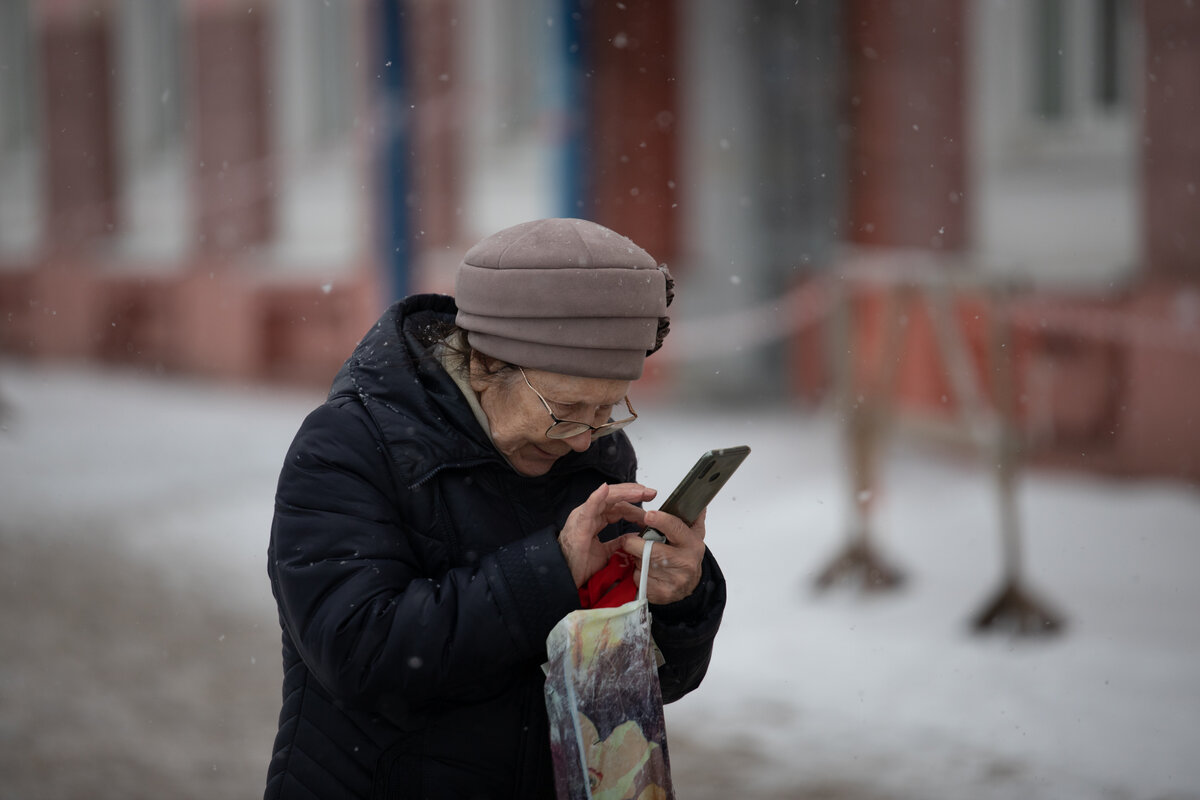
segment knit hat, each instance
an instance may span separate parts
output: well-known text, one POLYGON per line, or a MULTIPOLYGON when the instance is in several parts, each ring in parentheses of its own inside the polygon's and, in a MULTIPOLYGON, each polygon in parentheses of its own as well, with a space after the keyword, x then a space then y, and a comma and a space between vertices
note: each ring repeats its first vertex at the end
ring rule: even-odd
POLYGON ((665 267, 660 267, 650 255, 627 238, 593 222, 577 219, 545 219, 519 224, 489 236, 468 251, 458 271, 456 285, 457 325, 467 332, 469 344, 482 353, 518 365, 574 376, 631 380, 641 377, 645 357, 658 348, 669 327, 665 315, 673 284, 665 267))

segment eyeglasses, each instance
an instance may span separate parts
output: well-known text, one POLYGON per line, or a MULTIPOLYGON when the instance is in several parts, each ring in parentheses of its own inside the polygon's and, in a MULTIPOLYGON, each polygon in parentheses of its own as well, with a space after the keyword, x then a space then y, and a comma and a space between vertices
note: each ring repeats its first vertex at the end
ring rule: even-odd
POLYGON ((545 435, 551 439, 565 439, 577 436, 586 431, 590 431, 593 439, 616 432, 636 420, 638 416, 632 407, 627 396, 623 400, 631 416, 620 420, 610 421, 598 426, 594 426, 586 423, 561 419, 554 414, 547 400, 533 386, 529 381, 523 369, 518 367, 525 382, 543 404, 554 423, 546 430, 545 435))

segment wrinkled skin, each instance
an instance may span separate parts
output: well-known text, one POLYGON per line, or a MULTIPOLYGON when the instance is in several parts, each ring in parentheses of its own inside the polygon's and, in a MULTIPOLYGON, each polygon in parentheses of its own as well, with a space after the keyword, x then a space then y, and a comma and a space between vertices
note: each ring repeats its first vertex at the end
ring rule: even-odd
MULTIPOLYGON (((688 597, 699 583, 704 552, 705 523, 703 514, 691 528, 678 518, 658 511, 645 511, 636 505, 653 500, 658 491, 636 483, 602 485, 583 503, 571 512, 558 540, 577 587, 582 585, 620 549, 634 557, 640 569, 644 540, 632 533, 604 543, 598 536, 605 527, 620 520, 654 528, 665 535, 668 541, 653 546, 646 598, 653 604, 667 604, 688 597)), ((471 362, 470 381, 488 421, 495 446, 519 473, 532 477, 546 474, 557 460, 573 450, 582 452, 592 445, 593 435, 588 431, 566 439, 550 439, 544 434, 553 421, 539 399, 516 371, 493 372, 477 357, 471 362)), ((613 408, 628 394, 629 381, 576 377, 526 368, 526 375, 560 418, 600 425, 609 419, 613 408)))

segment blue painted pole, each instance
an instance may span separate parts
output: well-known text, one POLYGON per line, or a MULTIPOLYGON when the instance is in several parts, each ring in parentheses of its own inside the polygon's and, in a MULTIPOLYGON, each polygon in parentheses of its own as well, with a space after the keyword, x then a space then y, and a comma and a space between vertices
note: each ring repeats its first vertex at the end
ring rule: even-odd
POLYGON ((379 37, 377 73, 379 118, 377 163, 381 166, 378 193, 378 215, 383 265, 393 299, 406 296, 411 290, 410 268, 412 252, 408 197, 411 180, 410 158, 413 135, 411 76, 405 39, 407 23, 403 0, 376 0, 379 37))
POLYGON ((589 55, 586 40, 586 27, 584 0, 560 0, 563 36, 561 40, 565 122, 565 138, 561 150, 561 200, 564 216, 590 218, 592 207, 590 200, 590 164, 588 136, 590 117, 587 70, 589 55))

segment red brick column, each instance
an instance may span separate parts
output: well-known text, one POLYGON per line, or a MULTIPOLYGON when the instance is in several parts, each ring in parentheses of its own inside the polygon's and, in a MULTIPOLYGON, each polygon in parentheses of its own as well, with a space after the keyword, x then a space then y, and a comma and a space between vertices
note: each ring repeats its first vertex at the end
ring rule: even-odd
POLYGON ((414 190, 417 201, 412 220, 420 247, 426 248, 457 244, 461 186, 458 131, 460 127, 459 93, 456 87, 457 70, 455 60, 456 43, 461 40, 456 27, 457 4, 451 0, 410 0, 411 24, 409 40, 413 49, 409 65, 414 79, 415 109, 415 156, 412 161, 414 190))
POLYGON ((958 250, 967 244, 965 202, 966 154, 963 138, 965 129, 964 98, 965 86, 964 5, 957 0, 923 0, 909 3, 896 0, 851 0, 846 5, 846 46, 848 69, 847 114, 852 130, 847 167, 849 228, 847 238, 861 244, 958 250))
POLYGON ((678 154, 677 131, 679 123, 676 91, 677 49, 676 0, 598 0, 589 12, 588 61, 592 73, 587 84, 591 97, 590 161, 593 215, 597 221, 633 239, 660 261, 671 261, 678 250, 679 215, 677 207, 678 154))
POLYGON ((264 2, 234 3, 223 0, 207 0, 193 3, 189 24, 190 86, 192 95, 193 165, 197 244, 203 252, 228 252, 268 240, 273 233, 275 196, 274 169, 271 160, 268 56, 269 4, 264 2))
POLYGON ((117 224, 116 158, 111 81, 111 42, 105 6, 94 2, 47 3, 38 7, 42 79, 46 241, 52 249, 71 248, 112 232, 117 224))
POLYGON ((1142 138, 1144 246, 1148 275, 1155 277, 1181 277, 1200 278, 1200 104, 1200 6, 1186 0, 1146 0, 1141 4, 1144 21, 1146 62, 1144 80, 1145 116, 1142 138))

